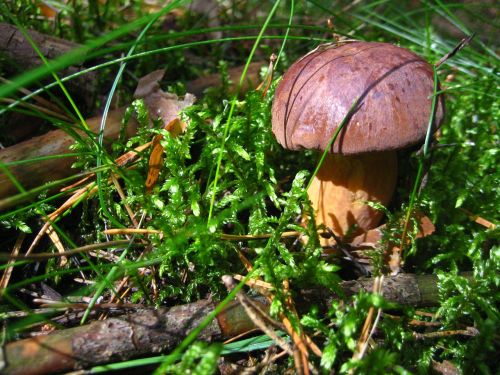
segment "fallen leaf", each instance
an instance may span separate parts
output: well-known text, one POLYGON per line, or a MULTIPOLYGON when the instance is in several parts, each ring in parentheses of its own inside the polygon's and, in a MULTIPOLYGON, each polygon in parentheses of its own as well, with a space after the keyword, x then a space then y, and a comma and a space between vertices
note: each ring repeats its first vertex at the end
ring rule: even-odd
POLYGON ((187 93, 182 100, 176 94, 163 92, 159 86, 159 82, 163 77, 166 70, 157 70, 141 78, 134 93, 134 98, 139 98, 143 99, 146 106, 152 119, 162 119, 162 127, 166 127, 172 120, 179 118, 179 115, 182 110, 194 104, 196 99, 194 95, 187 93))
MULTIPOLYGON (((161 119, 162 127, 168 131, 172 137, 176 137, 185 132, 188 125, 179 118, 181 111, 185 108, 192 105, 196 98, 191 94, 187 93, 181 101, 176 94, 167 93, 161 90, 159 83, 165 74, 165 70, 157 70, 141 78, 134 93, 134 98, 142 98, 150 114, 150 118, 161 119)), ((158 178, 163 162, 163 156, 164 150, 161 144, 163 136, 159 134, 153 138, 151 151, 148 164, 148 172, 145 185, 147 193, 150 193, 157 182, 158 178)))
MULTIPOLYGON (((386 225, 385 224, 370 230, 355 237, 350 244, 353 248, 374 248, 381 243, 382 237, 382 232, 386 225)), ((402 261, 402 255, 401 248, 390 242, 387 246, 387 263, 391 271, 391 274, 396 274, 400 272, 402 261)), ((417 212, 416 216, 418 220, 418 232, 415 238, 422 238, 430 235, 435 231, 435 227, 431 220, 424 214, 417 212)))
POLYGON ((163 140, 163 135, 156 135, 152 142, 152 148, 148 164, 148 172, 146 181, 145 185, 147 193, 150 193, 156 184, 163 161, 163 153, 164 149, 161 145, 161 140, 163 140))

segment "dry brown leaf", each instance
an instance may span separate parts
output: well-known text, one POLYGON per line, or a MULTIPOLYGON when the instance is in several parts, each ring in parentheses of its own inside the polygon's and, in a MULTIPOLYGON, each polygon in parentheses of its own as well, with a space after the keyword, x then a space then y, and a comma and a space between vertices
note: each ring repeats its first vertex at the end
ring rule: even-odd
POLYGON ((151 118, 160 118, 162 121, 162 127, 166 126, 174 120, 179 118, 179 113, 184 109, 194 104, 196 99, 194 95, 187 93, 182 100, 177 95, 162 91, 159 85, 159 81, 163 78, 165 71, 163 70, 157 70, 141 78, 134 94, 134 98, 142 98, 149 112, 151 118))
MULTIPOLYGON (((382 237, 382 231, 385 227, 385 224, 357 236, 351 241, 350 246, 357 248, 374 248, 381 243, 382 237)), ((391 273, 396 274, 400 271, 402 260, 400 247, 390 243, 387 248, 388 265, 391 270, 391 273)), ((435 227, 431 220, 427 216, 417 212, 416 215, 418 219, 418 232, 415 238, 422 238, 430 235, 435 231, 435 227)))
MULTIPOLYGON (((402 255, 402 251, 401 247, 393 244, 388 244, 388 252, 389 256, 388 265, 391 271, 391 275, 397 275, 400 271, 401 267, 403 263, 402 255)), ((435 227, 429 218, 420 212, 416 212, 415 215, 418 220, 418 230, 416 238, 420 238, 425 237, 431 234, 435 231, 435 227)), ((407 238, 404 242, 405 246, 409 244, 410 240, 407 238)), ((411 232, 411 223, 409 229, 411 232)))
POLYGON ((163 140, 163 135, 156 135, 153 140, 151 153, 149 158, 147 179, 145 184, 147 193, 150 193, 156 184, 163 161, 163 153, 164 149, 161 145, 161 140, 163 140))
POLYGON ((39 1, 41 2, 37 2, 37 6, 40 10, 41 15, 48 19, 52 20, 56 18, 59 12, 56 8, 52 6, 49 2, 45 1, 39 1))
MULTIPOLYGON (((161 119, 161 126, 169 132, 172 137, 176 137, 184 132, 187 128, 187 124, 179 119, 181 111, 194 103, 195 97, 188 92, 181 101, 175 94, 167 93, 161 90, 159 84, 165 73, 165 69, 153 71, 140 79, 134 95, 135 98, 142 98, 147 108, 152 119, 161 119)), ((161 144, 163 136, 159 134, 154 137, 152 143, 152 148, 149 159, 148 168, 148 173, 145 185, 147 193, 150 193, 157 182, 163 161, 163 156, 164 150, 161 144)))
POLYGON ((498 225, 478 215, 476 215, 469 211, 463 208, 459 209, 464 212, 469 218, 471 220, 477 223, 478 224, 483 226, 489 229, 496 229, 497 226, 498 225))

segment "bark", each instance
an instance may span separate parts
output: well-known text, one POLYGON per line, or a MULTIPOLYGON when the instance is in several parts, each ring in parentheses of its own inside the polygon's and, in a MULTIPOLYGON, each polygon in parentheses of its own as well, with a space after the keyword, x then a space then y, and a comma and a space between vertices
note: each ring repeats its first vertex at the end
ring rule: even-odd
MULTIPOLYGON (((210 87, 218 87, 221 83, 221 77, 219 73, 215 73, 191 81, 186 83, 187 92, 191 93, 198 97, 202 96, 205 90, 210 87)), ((256 87, 260 80, 259 73, 262 66, 267 64, 261 61, 250 63, 245 79, 240 88, 240 93, 244 93, 247 91, 256 87)), ((232 94, 236 93, 237 88, 244 66, 239 66, 228 69, 228 73, 230 82, 229 88, 229 93, 232 94)))
MULTIPOLYGON (((5 23, 0 23, 0 53, 19 64, 18 67, 22 67, 27 70, 43 64, 39 56, 25 37, 15 26, 5 23)), ((79 46, 79 45, 69 41, 30 30, 28 33, 43 54, 48 60, 53 59, 68 52, 73 49, 79 46)))
MULTIPOLYGON (((68 153, 71 145, 75 143, 74 138, 64 131, 58 129, 1 150, 0 151, 0 161, 3 163, 10 163, 29 159, 68 153)), ((75 173, 71 166, 75 161, 74 157, 66 157, 64 158, 58 158, 23 164, 8 167, 9 171, 14 175, 25 189, 27 189, 41 185, 48 181, 60 179, 75 173)), ((112 111, 108 115, 104 135, 109 140, 116 139, 120 132, 121 124, 124 108, 112 111)), ((0 199, 19 193, 17 189, 10 179, 4 172, 0 172, 0 199)), ((99 116, 86 120, 89 127, 93 132, 98 132, 101 120, 99 116)), ((127 136, 134 134, 137 126, 136 121, 131 119, 128 124, 127 129, 127 136)))
MULTIPOLYGON (((2 374, 42 374, 74 370, 114 361, 121 361, 140 356, 169 351, 179 344, 191 330, 198 326, 205 317, 213 311, 215 305, 210 301, 202 300, 195 303, 155 310, 145 310, 102 321, 97 321, 87 325, 54 332, 46 336, 41 336, 10 343, 4 346, 4 356, 7 366, 0 370, 2 374)), ((437 276, 431 275, 419 275, 401 274, 397 276, 387 277, 384 282, 384 297, 389 301, 404 305, 421 306, 437 305, 438 301, 437 276)), ((241 306, 234 301, 197 337, 202 340, 209 341, 232 337, 252 329, 254 325, 241 306)), ((323 289, 303 290, 296 299, 298 309, 306 309, 313 304, 318 304, 324 309, 331 305, 332 299, 339 297, 323 289)), ((355 294, 362 290, 370 292, 374 281, 368 278, 342 282, 340 286, 344 294, 348 296, 355 294)), ((258 303, 264 308, 265 300, 257 299, 258 303)))
MULTIPOLYGON (((198 326, 205 316, 213 310, 213 305, 207 301, 201 301, 196 303, 164 309, 140 311, 130 315, 94 322, 88 325, 62 330, 46 336, 41 336, 15 342, 7 345, 4 349, 4 353, 7 367, 3 369, 2 374, 42 374, 66 371, 91 366, 97 364, 123 360, 145 354, 160 352, 176 346, 192 329, 198 326)), ((200 335, 201 340, 210 340, 221 336, 221 332, 215 320, 200 335)))
MULTIPOLYGON (((0 55, 6 58, 10 64, 4 64, 8 73, 13 74, 23 73, 36 67, 44 64, 37 53, 22 33, 15 26, 5 23, 0 23, 0 55)), ((51 60, 60 56, 80 46, 80 45, 63 39, 37 32, 29 29, 28 33, 47 60, 51 60)), ((81 104, 82 99, 88 107, 95 89, 96 77, 96 72, 91 72, 64 83, 73 95, 76 95, 81 104)), ((84 65, 71 66, 57 73, 61 77, 68 76, 84 69, 84 65)))
MULTIPOLYGON (((439 298, 437 283, 437 276, 432 275, 401 274, 395 276, 385 277, 383 287, 383 296, 388 301, 403 305, 407 305, 419 307, 434 306, 438 304, 439 298)), ((320 303, 329 306, 334 299, 339 298, 324 289, 319 290, 307 290, 302 292, 301 296, 303 299, 301 303, 306 306, 312 303, 320 303)), ((342 281, 341 286, 342 291, 347 298, 358 293, 361 289, 371 293, 373 282, 373 278, 361 278, 356 280, 342 281)))
MULTIPOLYGON (((4 149, 0 149, 0 162, 9 163, 35 158, 68 153, 70 145, 74 144, 74 139, 63 130, 55 130, 19 143, 4 149)), ((76 172, 71 166, 74 162, 75 158, 59 158, 46 160, 34 163, 29 163, 8 167, 9 170, 26 190, 39 186, 47 182, 67 177, 76 172)), ((109 140, 116 139, 119 134, 124 108, 109 112, 104 135, 109 140)), ((4 210, 11 207, 13 203, 1 202, 4 198, 20 193, 19 191, 4 172, 0 170, 0 210, 4 210)), ((189 91, 201 95, 206 88, 220 85, 220 74, 214 74, 193 81, 187 84, 189 91)), ((250 89, 252 85, 258 82, 258 72, 262 63, 252 63, 247 76, 239 92, 250 89)), ((229 92, 234 92, 243 68, 238 67, 230 70, 230 77, 233 83, 229 87, 229 92)), ((97 132, 102 118, 98 116, 86 120, 89 127, 93 132, 97 132)), ((134 135, 137 125, 133 118, 129 123, 127 129, 127 136, 134 135)), ((20 202, 14 201, 15 205, 20 202)))

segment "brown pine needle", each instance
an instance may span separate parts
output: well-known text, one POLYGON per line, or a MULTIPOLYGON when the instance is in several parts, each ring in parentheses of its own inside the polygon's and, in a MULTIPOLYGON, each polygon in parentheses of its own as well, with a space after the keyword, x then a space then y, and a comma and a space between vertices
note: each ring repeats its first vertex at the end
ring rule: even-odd
POLYGON ((92 194, 97 189, 93 182, 88 184, 88 185, 75 191, 72 196, 65 201, 61 206, 51 213, 44 219, 46 222, 40 230, 35 238, 26 252, 26 256, 30 254, 41 239, 49 230, 51 228, 51 224, 62 214, 74 204, 78 201, 86 194, 92 194))
MULTIPOLYGON (((262 288, 268 290, 272 290, 273 288, 272 284, 263 281, 258 279, 249 279, 245 284, 251 288, 256 288, 254 289, 262 288)), ((243 280, 245 278, 241 275, 233 275, 234 278, 239 281, 243 280)))
POLYGON ((100 249, 107 248, 122 247, 126 246, 130 244, 130 240, 116 240, 105 242, 92 244, 83 246, 70 250, 68 250, 62 253, 40 253, 25 255, 18 255, 14 256, 0 253, 0 259, 15 260, 48 260, 48 259, 66 256, 70 256, 84 252, 88 252, 100 249))
MULTIPOLYGON (((279 336, 276 333, 269 325, 269 317, 267 316, 264 318, 260 309, 258 311, 255 307, 244 293, 240 291, 236 295, 239 302, 245 310, 245 311, 254 324, 266 334, 273 340, 275 341, 278 346, 285 351, 290 355, 293 355, 293 351, 289 344, 283 339, 279 336)), ((235 284, 234 280, 230 275, 225 275, 222 279, 228 291, 234 290, 235 284)))
POLYGON ((158 234, 163 235, 163 232, 159 230, 150 229, 134 228, 118 228, 116 229, 108 229, 103 231, 103 234, 110 235, 116 235, 141 234, 158 234))
MULTIPOLYGON (((109 235, 132 234, 163 234, 163 232, 159 230, 149 229, 120 228, 112 228, 103 231, 103 233, 109 235)), ((265 234, 247 235, 242 235, 220 234, 219 235, 222 240, 235 241, 245 241, 271 238, 274 234, 269 234, 265 234)), ((295 231, 290 231, 288 232, 283 232, 280 238, 295 237, 299 237, 302 233, 295 231)))
MULTIPOLYGON (((4 291, 7 287, 10 280, 11 274, 12 276, 13 267, 14 266, 10 265, 16 261, 14 259, 10 259, 8 262, 7 268, 5 270, 0 281, 0 298, 1 298, 4 292, 4 291)), ((26 235, 25 233, 21 233, 18 237, 11 253, 11 256, 17 256, 19 253, 21 247, 26 235)))
POLYGON ((489 229, 496 229, 497 226, 498 225, 478 215, 476 215, 469 211, 463 208, 459 209, 464 212, 469 218, 471 220, 477 223, 478 224, 483 226, 489 229))
POLYGON ((123 191, 119 182, 113 173, 112 172, 111 177, 112 181, 117 191, 128 214, 133 225, 137 228, 139 225, 136 219, 135 220, 135 215, 130 207, 126 202, 126 197, 124 192, 123 191))
MULTIPOLYGON (((375 329, 379 319, 381 315, 382 310, 378 309, 374 324, 373 322, 373 318, 375 314, 375 309, 372 305, 369 310, 362 329, 360 337, 358 341, 356 349, 352 357, 353 360, 358 360, 362 358, 366 352, 367 347, 373 333, 375 329)), ((380 276, 375 278, 373 285, 373 294, 382 294, 383 290, 383 283, 384 277, 380 276)))
MULTIPOLYGON (((60 253, 64 253, 65 251, 64 247, 57 233, 52 226, 49 226, 46 233, 56 248, 59 252, 60 253)), ((61 256, 60 260, 59 261, 59 266, 62 267, 66 265, 69 259, 65 256, 61 256)))

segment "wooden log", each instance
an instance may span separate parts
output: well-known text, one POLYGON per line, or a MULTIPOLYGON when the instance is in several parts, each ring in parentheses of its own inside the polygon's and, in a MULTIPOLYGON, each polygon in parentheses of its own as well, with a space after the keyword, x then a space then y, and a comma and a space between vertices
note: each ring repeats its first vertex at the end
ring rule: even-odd
MULTIPOLYGON (((206 89, 210 87, 218 87, 221 83, 221 77, 219 73, 216 73, 195 79, 186 83, 187 92, 191 93, 198 97, 201 97, 206 89)), ((256 88, 260 80, 259 74, 261 67, 267 64, 261 61, 257 61, 250 64, 247 71, 246 78, 244 79, 240 88, 241 95, 249 90, 256 88)), ((228 74, 230 82, 229 91, 230 94, 235 94, 244 66, 238 66, 228 69, 228 74)))
MULTIPOLYGON (((28 70, 43 64, 37 52, 36 52, 20 30, 16 26, 5 23, 0 23, 0 53, 13 61, 16 61, 17 65, 11 67, 14 68, 21 68, 28 70)), ((78 44, 56 37, 29 30, 28 32, 30 36, 45 57, 50 60, 62 55, 79 46, 78 44)))
MULTIPOLYGON (((103 321, 96 321, 87 325, 58 331, 42 336, 12 342, 4 346, 5 367, 0 369, 1 374, 14 375, 20 374, 33 375, 75 370, 113 361, 122 361, 143 355, 166 352, 176 347, 208 314, 212 313, 215 306, 213 302, 205 300, 189 304, 155 310, 144 310, 103 321)), ((404 305, 419 306, 438 305, 438 296, 437 275, 425 275, 399 274, 385 278, 383 294, 386 300, 404 305)), ((240 305, 233 300, 226 308, 201 334, 198 339, 208 341, 232 337, 254 328, 254 324, 240 305)), ((325 310, 331 305, 331 300, 340 298, 324 289, 304 290, 295 300, 299 310, 307 310, 313 303, 325 310)), ((339 285, 345 295, 350 296, 362 290, 371 292, 373 285, 373 279, 367 278, 351 281, 344 281, 339 285)), ((264 299, 256 299, 262 308, 266 308, 264 299)))
MULTIPOLYGON (((214 309, 213 305, 205 300, 191 304, 173 307, 169 309, 147 310, 119 318, 112 318, 102 321, 96 321, 88 325, 62 330, 46 336, 40 336, 8 344, 5 350, 6 369, 0 370, 2 374, 16 374, 23 375, 53 373, 88 367, 96 364, 122 360, 149 353, 158 353, 178 345, 186 334, 201 323, 202 319, 214 309)), ((221 337, 222 333, 215 320, 201 334, 200 339, 205 340, 221 337)))
MULTIPOLYGON (((7 59, 11 64, 4 64, 5 68, 10 75, 12 75, 24 72, 44 64, 38 54, 33 48, 30 43, 16 26, 5 23, 0 23, 0 55, 7 59)), ((67 40, 44 34, 38 32, 33 30, 28 30, 30 37, 48 61, 63 55, 76 48, 80 47, 80 45, 67 40)), ((96 72, 90 72, 65 83, 71 94, 77 97, 80 107, 84 101, 86 106, 90 105, 95 94, 96 72)), ((64 77, 78 72, 86 68, 82 63, 65 68, 58 73, 59 77, 64 77)))
MULTIPOLYGON (((55 130, 42 135, 0 150, 0 162, 9 163, 35 158, 68 153, 70 145, 74 144, 74 139, 63 130, 55 130)), ((16 177, 24 188, 28 189, 39 186, 47 182, 67 177, 77 172, 70 167, 76 158, 70 157, 46 160, 33 163, 27 163, 9 167, 9 171, 16 177)), ((109 112, 105 130, 105 137, 110 141, 117 138, 119 134, 124 108, 109 112)), ((213 74, 194 80, 187 84, 189 91, 201 95, 206 88, 220 85, 220 74, 213 74)), ((259 79, 258 73, 263 62, 254 62, 250 67, 240 92, 244 92, 255 86, 259 79)), ((0 200, 20 192, 5 173, 0 170, 0 200)), ((229 88, 229 92, 234 92, 243 68, 238 67, 228 70, 232 83, 229 88)), ((92 131, 97 132, 102 118, 98 116, 85 120, 92 131)), ((134 134, 137 126, 135 120, 131 119, 127 128, 127 136, 134 134)), ((2 209, 9 208, 11 204, 1 205, 2 209)))
MULTIPOLYGON (((57 129, 1 150, 0 151, 0 161, 4 164, 68 153, 70 147, 74 142, 74 138, 63 130, 57 129)), ((75 157, 65 157, 42 160, 32 163, 25 163, 7 167, 25 189, 38 186, 50 181, 66 177, 77 172, 70 167, 75 161, 75 157)), ((109 112, 104 133, 107 143, 119 137, 124 108, 109 112)), ((0 199, 20 193, 6 173, 0 171, 0 199)), ((97 133, 100 127, 101 117, 97 116, 86 120, 91 131, 97 133)), ((138 124, 132 118, 127 125, 126 132, 128 136, 135 133, 138 124)))

